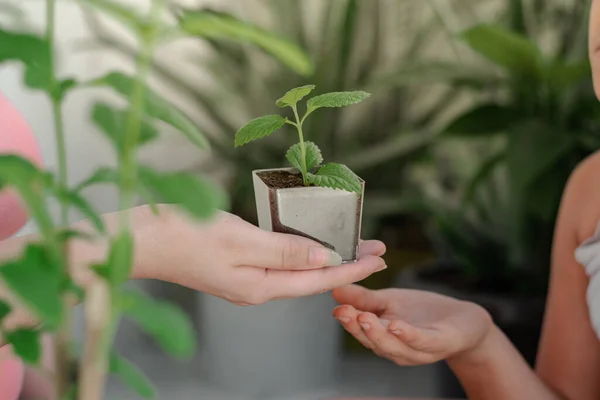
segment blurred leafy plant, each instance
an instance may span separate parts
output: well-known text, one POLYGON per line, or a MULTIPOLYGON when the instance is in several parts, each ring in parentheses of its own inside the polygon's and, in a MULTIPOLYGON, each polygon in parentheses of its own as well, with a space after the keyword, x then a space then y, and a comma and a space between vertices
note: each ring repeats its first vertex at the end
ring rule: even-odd
POLYGON ((481 65, 482 70, 476 84, 468 87, 474 99, 444 130, 440 147, 449 141, 463 143, 475 150, 471 154, 461 154, 481 161, 468 176, 454 164, 454 169, 445 164, 435 165, 445 169, 437 177, 444 182, 436 188, 422 186, 427 206, 425 212, 433 226, 434 235, 464 272, 464 276, 482 289, 543 295, 546 288, 555 220, 563 189, 570 173, 580 161, 600 147, 600 111, 592 88, 586 41, 589 1, 567 3, 516 1, 508 2, 501 22, 493 25, 483 24, 474 26, 463 33, 459 39, 485 62, 466 63, 465 70, 481 65))
MULTIPOLYGON (((118 186, 121 209, 131 209, 138 194, 149 202, 175 204, 193 217, 204 220, 212 217, 218 208, 227 208, 226 196, 218 189, 194 174, 182 172, 164 174, 138 164, 137 149, 159 137, 159 123, 168 125, 202 150, 209 148, 209 140, 182 110, 147 88, 147 79, 152 70, 153 55, 158 46, 182 37, 221 38, 253 44, 272 54, 289 67, 303 73, 312 71, 312 62, 297 46, 259 28, 222 14, 182 11, 167 22, 167 15, 172 15, 165 0, 152 0, 149 13, 144 13, 112 0, 82 0, 81 5, 123 23, 138 41, 135 76, 114 71, 85 83, 72 78, 57 76, 56 21, 56 0, 46 0, 47 29, 44 35, 0 28, 0 62, 19 61, 24 67, 24 81, 28 88, 44 92, 51 101, 58 156, 57 174, 40 169, 25 159, 12 155, 0 155, 0 189, 11 188, 19 193, 40 230, 41 239, 27 248, 20 257, 0 266, 0 277, 8 287, 43 322, 40 330, 3 330, 3 335, 23 360, 36 366, 40 360, 40 332, 57 332, 56 399, 76 398, 90 400, 102 398, 106 372, 115 373, 141 397, 155 398, 154 390, 140 370, 110 350, 120 317, 128 317, 154 338, 166 352, 176 357, 191 357, 195 344, 193 328, 187 316, 176 307, 122 289, 132 269, 134 243, 127 212, 123 212, 118 231, 112 235, 107 232, 99 215, 85 198, 83 190, 91 185, 107 183, 118 186), (126 100, 126 106, 121 108, 105 103, 96 103, 90 116, 114 148, 118 162, 118 168, 103 167, 74 187, 69 186, 62 106, 64 101, 72 92, 98 86, 110 88, 126 100), (70 239, 89 240, 104 237, 110 244, 105 261, 90 267, 99 278, 87 288, 80 288, 69 278, 67 246, 70 239), (77 382, 70 382, 71 343, 69 335, 70 303, 74 297, 85 301, 87 332, 77 382), (65 230, 72 209, 83 212, 95 229, 92 234, 65 230), (48 203, 53 197, 61 204, 59 221, 53 219, 48 203)), ((0 322, 10 313, 10 305, 0 301, 0 322)))

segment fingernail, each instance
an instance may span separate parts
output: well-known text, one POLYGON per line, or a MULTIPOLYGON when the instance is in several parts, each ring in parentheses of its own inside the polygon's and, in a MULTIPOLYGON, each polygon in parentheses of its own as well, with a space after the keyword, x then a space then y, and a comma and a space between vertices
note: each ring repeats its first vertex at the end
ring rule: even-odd
POLYGON ((383 265, 383 266, 376 270, 375 272, 379 272, 384 270, 388 268, 388 266, 387 265, 383 265))
POLYGON ((361 322, 360 324, 363 330, 369 330, 371 327, 372 326, 368 323, 361 322))
POLYGON ((347 324, 351 322, 351 318, 347 317, 336 317, 339 321, 345 324, 347 324))
POLYGON ((309 260, 310 264, 314 266, 340 266, 342 263, 342 257, 337 253, 333 251, 323 247, 314 247, 310 249, 309 260))
POLYGON ((393 334, 398 336, 402 335, 402 331, 398 329, 393 329, 395 330, 391 330, 391 334, 392 332, 393 334))

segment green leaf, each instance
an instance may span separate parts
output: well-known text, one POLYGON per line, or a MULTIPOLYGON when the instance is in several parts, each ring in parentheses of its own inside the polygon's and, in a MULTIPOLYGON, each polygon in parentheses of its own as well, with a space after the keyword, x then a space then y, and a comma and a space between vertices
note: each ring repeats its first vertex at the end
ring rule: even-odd
POLYGON ((538 48, 527 38, 523 36, 512 32, 504 28, 482 24, 473 27, 469 29, 462 34, 462 38, 472 49, 498 66, 503 67, 513 72, 524 73, 539 77, 542 63, 542 56, 538 48))
POLYGON ((4 184, 16 187, 18 189, 28 187, 42 181, 44 177, 41 171, 38 170, 37 167, 27 160, 19 156, 10 154, 0 155, 0 178, 4 184))
POLYGON ((58 100, 63 100, 70 91, 76 88, 78 84, 76 80, 74 79, 67 79, 59 82, 54 95, 58 100))
POLYGON ((0 276, 15 295, 38 316, 51 327, 59 326, 63 313, 60 292, 62 281, 61 267, 52 263, 46 253, 45 249, 37 245, 29 245, 21 258, 7 263, 0 267, 0 276))
POLYGON ((507 164, 512 184, 516 192, 521 193, 543 176, 547 171, 552 170, 553 166, 573 150, 576 142, 572 135, 539 121, 528 121, 512 131, 508 140, 507 156, 507 164))
POLYGON ((337 108, 359 103, 370 97, 369 93, 362 91, 353 91, 351 92, 334 92, 328 93, 314 97, 308 100, 307 104, 308 108, 307 113, 308 114, 317 109, 325 107, 332 108, 337 108))
POLYGON ((567 183, 574 166, 569 164, 573 161, 566 157, 558 160, 537 179, 529 188, 523 201, 526 203, 526 207, 529 213, 539 219, 547 223, 551 226, 555 223, 564 189, 567 183))
POLYGON ((296 88, 289 91, 281 98, 276 101, 276 105, 281 108, 288 106, 295 107, 298 102, 303 98, 309 94, 315 87, 315 85, 308 85, 296 88))
POLYGON ((40 335, 39 331, 27 329, 19 329, 14 331, 5 333, 5 338, 12 346, 15 353, 26 363, 32 365, 36 365, 39 363, 41 355, 41 348, 40 335))
MULTIPOLYGON (((148 117, 157 119, 169 125, 177 130, 181 133, 193 144, 199 148, 206 149, 210 147, 209 142, 205 136, 185 113, 147 87, 144 90, 145 103, 144 110, 148 117)), ((124 96, 130 98, 134 85, 134 78, 125 74, 118 72, 113 72, 101 78, 94 80, 92 84, 98 86, 107 86, 124 96)))
POLYGON ((64 287, 64 291, 75 295, 78 301, 78 302, 82 302, 85 298, 85 293, 84 289, 77 285, 72 279, 68 278, 65 280, 64 287))
POLYGON ((133 30, 137 35, 143 35, 146 30, 147 25, 143 18, 135 9, 128 7, 121 3, 116 2, 112 0, 79 0, 79 3, 88 5, 110 16, 133 30))
POLYGON ((565 154, 572 148, 573 142, 566 136, 559 133, 552 132, 550 128, 541 123, 531 121, 521 126, 509 135, 507 163, 512 182, 515 184, 515 189, 521 191, 536 180, 545 170, 551 167, 553 163, 565 154))
POLYGON ((152 383, 139 368, 129 361, 114 352, 110 353, 109 366, 109 372, 119 377, 122 382, 140 397, 146 399, 152 399, 156 398, 155 388, 152 383))
POLYGON ((17 60, 21 62, 25 65, 25 82, 28 87, 32 89, 38 89, 50 92, 52 88, 51 63, 50 56, 52 51, 50 43, 44 38, 28 34, 10 32, 0 29, 0 63, 7 61, 17 60))
POLYGON ((103 264, 98 264, 100 265, 92 265, 91 268, 94 273, 99 277, 104 279, 110 282, 111 278, 110 270, 108 266, 103 264))
POLYGON ((129 279, 133 265, 133 255, 134 241, 132 235, 127 232, 120 232, 111 245, 107 264, 109 272, 110 281, 114 286, 119 285, 125 282, 129 279))
POLYGON ((221 190, 215 186, 194 175, 180 172, 172 173, 159 173, 147 168, 140 168, 139 172, 139 176, 141 183, 147 191, 154 199, 158 203, 175 204, 195 217, 202 219, 207 219, 213 217, 218 209, 226 208, 228 204, 227 198, 221 190))
POLYGON ((506 151, 502 151, 493 155, 483 162, 477 171, 469 181, 463 194, 462 203, 464 206, 471 202, 475 196, 477 190, 481 184, 484 184, 489 176, 500 163, 506 159, 506 151))
POLYGON ((165 351, 173 356, 180 358, 188 358, 194 355, 196 343, 194 328, 189 316, 176 306, 167 302, 160 302, 145 296, 140 293, 128 291, 121 294, 121 301, 120 305, 123 312, 130 318, 137 323, 139 327, 153 337, 156 341, 165 351))
POLYGON ((98 232, 102 233, 106 232, 103 220, 99 214, 95 211, 93 207, 86 199, 76 192, 65 189, 56 191, 57 197, 66 204, 70 204, 71 205, 81 212, 82 215, 89 220, 98 232))
MULTIPOLYGON (((128 112, 124 110, 117 110, 105 103, 98 103, 94 105, 92 112, 92 120, 111 141, 118 151, 121 152, 123 148, 125 139, 127 118, 128 118, 128 112)), ((138 139, 138 145, 143 145, 155 139, 159 136, 158 132, 154 126, 146 120, 142 120, 141 130, 138 139)))
POLYGON ((482 71, 480 68, 455 62, 428 62, 419 61, 405 64, 403 62, 396 71, 375 78, 369 85, 370 90, 374 91, 387 90, 392 86, 397 87, 402 87, 418 85, 420 86, 435 83, 452 83, 455 85, 460 84, 467 87, 481 90, 487 88, 498 79, 495 75, 490 75, 488 71, 482 71))
POLYGON ((95 240, 95 236, 89 233, 76 230, 72 229, 65 229, 56 232, 57 240, 63 243, 75 238, 77 238, 88 241, 92 241, 95 240))
POLYGON ((52 219, 46 208, 43 189, 48 185, 48 178, 46 174, 39 170, 29 161, 21 157, 8 154, 10 155, 0 155, 0 186, 11 186, 16 189, 27 206, 28 210, 32 217, 36 222, 42 233, 50 235, 54 229, 52 219))
POLYGON ((314 66, 308 55, 300 47, 276 34, 241 20, 229 14, 207 10, 199 11, 185 11, 180 18, 180 26, 183 31, 192 35, 208 39, 225 39, 257 46, 276 58, 294 71, 304 76, 310 76, 314 70, 314 66))
POLYGON ((552 85, 558 89, 565 88, 575 85, 587 79, 590 79, 592 75, 591 66, 588 58, 572 63, 565 63, 564 61, 560 60, 556 62, 549 67, 549 80, 552 85))
POLYGON ((520 119, 520 114, 511 108, 493 103, 477 106, 463 114, 449 124, 444 133, 450 136, 457 136, 476 137, 505 132, 520 119))
MULTIPOLYGON (((88 187, 98 184, 112 184, 119 185, 119 176, 118 171, 106 167, 102 167, 97 170, 88 178, 79 184, 76 189, 77 192, 81 191, 88 187)), ((156 215, 160 214, 158 208, 152 197, 144 186, 138 182, 137 192, 149 205, 152 211, 156 215)))
POLYGON ((118 171, 114 169, 106 167, 101 167, 94 172, 90 177, 86 179, 77 186, 76 191, 78 192, 88 187, 98 184, 118 184, 119 178, 118 171))
MULTIPOLYGON (((320 150, 315 143, 311 142, 305 142, 306 152, 306 165, 307 171, 319 166, 323 162, 323 158, 320 150)), ((299 142, 289 148, 286 154, 286 157, 290 164, 296 168, 300 171, 302 171, 302 155, 301 148, 299 142)))
POLYGON ((238 130, 235 136, 235 148, 246 144, 250 142, 267 136, 273 133, 282 127, 286 123, 286 119, 278 115, 274 114, 272 115, 262 116, 251 121, 238 130))
POLYGON ((1 300, 0 301, 0 322, 11 312, 11 308, 9 304, 1 300))
POLYGON ((344 165, 335 163, 330 163, 325 165, 315 174, 308 173, 308 178, 311 183, 317 186, 354 192, 358 194, 362 194, 362 185, 360 179, 348 168, 344 165))

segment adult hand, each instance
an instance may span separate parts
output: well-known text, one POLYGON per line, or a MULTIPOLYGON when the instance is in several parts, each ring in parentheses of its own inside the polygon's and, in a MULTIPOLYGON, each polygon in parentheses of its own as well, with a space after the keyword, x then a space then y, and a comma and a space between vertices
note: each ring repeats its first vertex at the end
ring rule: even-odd
POLYGON ((340 305, 334 311, 334 315, 350 333, 366 347, 372 349, 375 353, 400 365, 418 365, 431 363, 450 358, 477 349, 492 330, 493 323, 489 315, 484 309, 477 305, 432 293, 413 290, 391 289, 372 291, 355 285, 334 290, 333 296, 340 305))
POLYGON ((169 207, 162 207, 160 217, 147 216, 153 220, 139 236, 137 254, 146 253, 143 257, 145 264, 141 269, 143 277, 164 280, 209 293, 240 305, 257 305, 274 299, 306 296, 324 292, 362 280, 374 273, 387 268, 381 256, 386 250, 382 242, 371 241, 362 243, 358 262, 341 265, 341 258, 321 245, 303 237, 267 232, 256 227, 233 215, 223 212, 212 222, 205 224, 199 223, 169 207))

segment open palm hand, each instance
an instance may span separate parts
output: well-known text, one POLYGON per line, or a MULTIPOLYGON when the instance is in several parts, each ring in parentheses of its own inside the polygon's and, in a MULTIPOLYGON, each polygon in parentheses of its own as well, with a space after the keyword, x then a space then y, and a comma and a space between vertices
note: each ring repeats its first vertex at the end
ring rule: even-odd
POLYGON ((334 311, 334 316, 341 322, 345 329, 366 347, 372 349, 377 355, 391 360, 400 365, 418 365, 431 363, 448 358, 477 347, 486 335, 492 325, 491 319, 485 310, 474 304, 428 292, 400 289, 389 289, 374 291, 355 285, 351 285, 334 291, 334 297, 340 305, 334 311))

